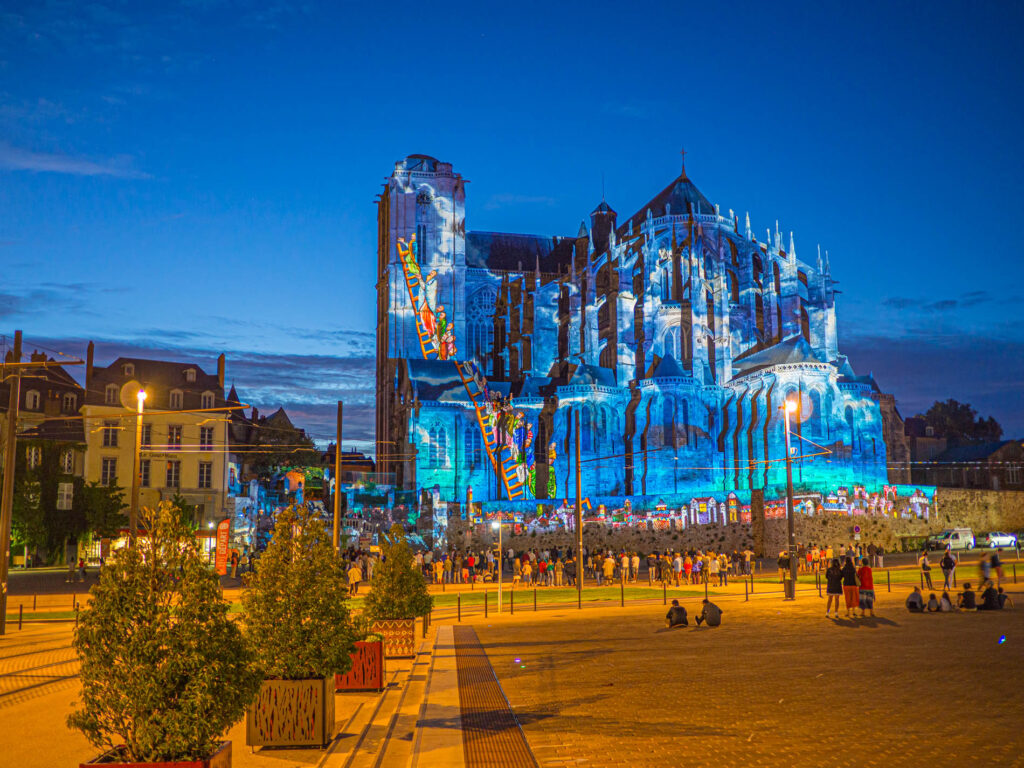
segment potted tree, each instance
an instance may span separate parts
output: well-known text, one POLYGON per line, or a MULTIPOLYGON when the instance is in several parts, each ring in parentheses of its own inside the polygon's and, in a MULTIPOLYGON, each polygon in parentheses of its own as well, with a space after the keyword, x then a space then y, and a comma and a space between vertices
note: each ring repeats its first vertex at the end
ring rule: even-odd
POLYGON ((427 615, 432 607, 433 598, 429 595, 423 574, 415 565, 412 553, 401 525, 395 524, 388 534, 381 534, 381 549, 382 561, 374 568, 371 583, 371 589, 364 602, 364 610, 373 622, 373 630, 384 636, 384 651, 387 658, 411 657, 415 655, 415 617, 427 615))
POLYGON ((231 744, 219 738, 240 717, 258 689, 261 677, 253 665, 254 657, 239 628, 231 621, 215 575, 202 558, 192 529, 169 503, 162 502, 156 510, 143 509, 139 517, 144 530, 133 548, 122 551, 106 565, 91 591, 92 599, 83 610, 72 642, 81 660, 82 707, 67 718, 69 726, 81 730, 93 745, 106 751, 87 764, 184 766, 224 768, 231 765, 231 744))
POLYGON ((289 507, 278 514, 272 538, 260 559, 258 571, 246 575, 247 588, 242 597, 247 635, 253 647, 265 679, 245 718, 248 746, 324 746, 333 738, 335 675, 347 672, 351 666, 352 630, 347 601, 348 587, 344 561, 336 555, 323 521, 305 505, 289 507))
POLYGON ((335 691, 379 691, 384 689, 384 649, 383 636, 373 631, 372 624, 367 614, 364 612, 353 616, 353 636, 361 639, 355 641, 351 657, 352 665, 346 674, 335 674, 335 691))

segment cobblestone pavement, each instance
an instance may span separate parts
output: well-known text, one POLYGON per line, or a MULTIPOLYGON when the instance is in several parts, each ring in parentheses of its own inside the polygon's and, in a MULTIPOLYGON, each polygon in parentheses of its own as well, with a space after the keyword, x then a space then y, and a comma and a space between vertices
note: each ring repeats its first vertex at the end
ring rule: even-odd
POLYGON ((682 601, 691 614, 690 628, 666 630, 663 607, 574 610, 474 621, 482 643, 541 767, 565 766, 811 766, 915 766, 951 762, 1005 766, 1024 766, 1024 591, 1013 594, 1018 610, 995 613, 911 615, 903 610, 902 597, 881 595, 877 619, 826 621, 823 602, 811 596, 792 604, 781 600, 725 603, 722 627, 696 628, 691 619, 699 600, 682 601))

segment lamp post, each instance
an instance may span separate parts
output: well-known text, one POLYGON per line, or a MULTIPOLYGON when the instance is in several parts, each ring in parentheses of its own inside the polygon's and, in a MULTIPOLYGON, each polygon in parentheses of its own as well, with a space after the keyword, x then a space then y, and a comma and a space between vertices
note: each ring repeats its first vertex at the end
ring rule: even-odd
POLYGON ((137 531, 141 481, 141 459, 140 461, 142 439, 144 403, 147 395, 144 389, 140 389, 137 394, 137 412, 134 451, 134 468, 131 499, 129 518, 129 547, 135 547, 137 531))
POLYGON ((792 461, 790 442, 790 426, 789 415, 797 409, 797 402, 787 399, 784 405, 786 468, 787 488, 786 492, 787 516, 788 550, 790 569, 791 594, 787 594, 787 599, 795 599, 796 590, 795 588, 797 572, 795 530, 793 496, 792 461))
POLYGON ((498 512, 499 518, 492 522, 492 529, 496 529, 498 533, 498 556, 497 560, 498 568, 498 614, 501 615, 502 605, 502 574, 503 570, 502 563, 502 529, 501 512, 498 512))

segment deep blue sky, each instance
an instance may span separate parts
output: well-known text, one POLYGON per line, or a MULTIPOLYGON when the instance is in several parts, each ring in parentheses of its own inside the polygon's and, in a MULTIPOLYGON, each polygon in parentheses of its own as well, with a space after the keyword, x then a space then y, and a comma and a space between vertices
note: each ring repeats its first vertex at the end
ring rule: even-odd
POLYGON ((419 151, 450 161, 468 179, 467 224, 470 229, 571 235, 600 198, 603 173, 609 202, 623 215, 635 211, 678 173, 680 147, 686 146, 688 174, 711 200, 751 216, 754 229, 795 230, 798 255, 812 262, 817 243, 828 249, 840 290, 840 345, 859 373, 871 372, 911 416, 938 398, 955 397, 999 418, 1012 438, 1024 434, 1021 213, 1024 58, 1018 38, 1024 17, 1021 3, 425 3, 254 2, 206 0, 172 3, 7 0, 0 13, 0 327, 25 329, 28 344, 82 355, 87 338, 97 340, 99 363, 124 353, 210 361, 222 350, 243 397, 265 408, 282 404, 318 438, 331 436, 335 399, 347 399, 347 438, 372 438, 375 216, 372 200, 396 159, 419 151))

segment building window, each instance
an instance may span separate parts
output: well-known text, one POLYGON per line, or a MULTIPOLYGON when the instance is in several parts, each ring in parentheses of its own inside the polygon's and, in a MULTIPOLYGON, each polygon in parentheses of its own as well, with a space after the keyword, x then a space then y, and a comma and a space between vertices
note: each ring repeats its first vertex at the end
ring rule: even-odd
POLYGON ((60 465, 61 471, 65 474, 72 474, 74 469, 74 459, 73 450, 67 449, 61 452, 60 465))
POLYGON ((26 451, 27 463, 29 469, 36 469, 41 463, 41 448, 38 446, 29 446, 26 451))
POLYGON ((479 429, 475 426, 470 426, 466 428, 464 435, 464 445, 466 466, 471 469, 476 469, 481 467, 483 463, 482 458, 483 448, 481 435, 479 429))
POLYGON ((1007 470, 1007 484, 1017 485, 1021 483, 1021 465, 1010 465, 1007 470))
POLYGON ((211 462, 200 462, 198 466, 199 470, 198 475, 198 488, 203 489, 210 489, 212 486, 212 468, 213 466, 211 462))
POLYGON ((168 461, 166 469, 166 487, 171 488, 180 488, 181 461, 168 461))
POLYGON ((64 393, 62 400, 62 410, 66 413, 74 413, 77 408, 77 396, 73 393, 64 393))
POLYGON ((105 389, 105 405, 119 405, 119 387, 115 384, 108 384, 105 389))
POLYGON ((152 424, 143 424, 141 436, 141 447, 148 448, 152 446, 152 424))
POLYGON ((105 421, 103 429, 102 446, 105 447, 118 447, 118 434, 119 426, 117 421, 105 421))
POLYGON ((213 448, 213 439, 214 427, 200 427, 200 450, 207 451, 211 451, 213 448))
POLYGON ((184 371, 185 380, 189 383, 194 383, 196 380, 196 370, 193 368, 189 368, 184 371))
POLYGON ((445 430, 440 427, 432 427, 428 434, 429 441, 428 448, 428 466, 432 468, 443 467, 447 465, 447 435, 445 430))
POLYGON ((135 376, 135 368, 133 363, 125 363, 122 367, 122 371, 124 376, 135 376))
POLYGON ((169 408, 173 410, 180 410, 183 406, 183 392, 180 390, 172 390, 169 395, 169 408))
POLYGON ((106 457, 102 459, 101 472, 101 484, 111 486, 116 483, 117 475, 117 462, 116 458, 106 457))
POLYGON ((489 289, 483 289, 475 293, 467 304, 467 318, 469 333, 469 352, 470 356, 481 359, 489 355, 493 346, 494 336, 493 318, 497 296, 496 292, 489 289))
POLYGON ((182 425, 168 425, 168 442, 167 446, 168 450, 180 450, 182 442, 182 425))
POLYGON ((27 390, 25 398, 25 405, 26 409, 35 411, 40 409, 40 393, 35 390, 27 390))
POLYGON ((215 400, 214 393, 208 391, 201 394, 201 409, 210 409, 214 408, 215 404, 215 400))
POLYGON ((58 484, 58 491, 56 505, 56 510, 66 511, 72 509, 73 499, 73 491, 74 485, 70 482, 63 482, 58 484))
POLYGON ((147 459, 140 460, 139 472, 140 487, 150 487, 150 478, 151 460, 147 459))

